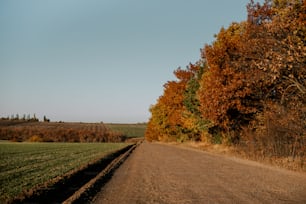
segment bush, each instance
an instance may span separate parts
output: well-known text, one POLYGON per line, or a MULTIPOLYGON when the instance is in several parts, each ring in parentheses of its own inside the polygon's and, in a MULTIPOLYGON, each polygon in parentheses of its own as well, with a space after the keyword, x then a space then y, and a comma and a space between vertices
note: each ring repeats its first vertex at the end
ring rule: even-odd
POLYGON ((34 135, 30 137, 28 141, 31 142, 42 142, 43 141, 41 137, 37 135, 34 135))

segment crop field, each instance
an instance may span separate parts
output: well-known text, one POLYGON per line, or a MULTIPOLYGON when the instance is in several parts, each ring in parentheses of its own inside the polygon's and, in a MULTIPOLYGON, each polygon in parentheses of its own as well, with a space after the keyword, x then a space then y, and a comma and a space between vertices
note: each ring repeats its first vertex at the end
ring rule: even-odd
POLYGON ((134 137, 144 137, 145 131, 147 126, 145 123, 129 124, 122 124, 110 123, 106 123, 105 126, 111 130, 111 131, 116 133, 121 134, 129 138, 134 137))
POLYGON ((125 143, 24 143, 0 142, 0 181, 1 185, 0 194, 0 203, 7 201, 32 188, 45 183, 77 169, 83 166, 99 159, 116 150, 122 149, 129 144, 125 143))
POLYGON ((106 127, 103 123, 82 123, 60 122, 39 122, 15 121, 0 120, 0 140, 6 140, 22 142, 28 141, 33 142, 123 142, 124 138, 118 133, 113 132, 106 127))

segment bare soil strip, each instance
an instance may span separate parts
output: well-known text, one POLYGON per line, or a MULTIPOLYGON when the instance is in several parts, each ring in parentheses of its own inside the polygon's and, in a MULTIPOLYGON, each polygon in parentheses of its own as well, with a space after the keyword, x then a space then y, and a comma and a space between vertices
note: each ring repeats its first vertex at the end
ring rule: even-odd
POLYGON ((112 179, 102 188, 100 193, 93 199, 92 203, 130 203, 185 203, 294 203, 306 203, 306 174, 290 171, 243 160, 241 159, 234 159, 226 156, 203 152, 198 150, 183 148, 179 148, 174 146, 143 142, 132 154, 116 171, 113 175, 112 179))
POLYGON ((61 203, 67 201, 67 203, 71 203, 82 199, 89 198, 87 197, 93 194, 88 191, 93 189, 87 183, 99 175, 99 179, 101 180, 100 185, 96 185, 96 188, 98 188, 109 179, 110 175, 123 161, 131 152, 135 148, 136 144, 130 145, 118 151, 111 153, 99 160, 83 167, 69 174, 65 175, 57 181, 52 184, 51 186, 49 185, 44 186, 27 193, 19 197, 12 201, 12 203, 46 203, 44 204, 53 203, 61 203), (78 196, 73 195, 78 191, 78 196), (85 189, 82 193, 79 189, 85 189), (100 172, 104 172, 103 176, 100 172), (88 192, 85 196, 84 192, 88 192), (87 184, 86 188, 83 187, 87 184), (71 200, 67 200, 68 198, 71 200))
POLYGON ((133 145, 127 150, 127 151, 120 155, 116 158, 104 169, 95 177, 88 182, 84 185, 71 196, 63 202, 63 204, 80 203, 85 203, 90 201, 93 197, 95 195, 99 192, 99 190, 111 177, 113 173, 125 160, 133 151, 137 146, 140 143, 133 145))

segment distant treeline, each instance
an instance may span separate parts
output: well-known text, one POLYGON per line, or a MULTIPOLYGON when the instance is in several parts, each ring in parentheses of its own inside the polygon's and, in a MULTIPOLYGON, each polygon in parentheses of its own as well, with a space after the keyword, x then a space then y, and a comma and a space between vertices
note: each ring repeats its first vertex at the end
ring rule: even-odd
MULTIPOLYGON (((0 120, 4 121, 8 121, 23 122, 38 122, 39 120, 34 113, 32 117, 30 114, 24 114, 21 116, 18 114, 14 115, 13 113, 9 118, 9 116, 5 117, 1 117, 0 120)), ((50 118, 49 120, 45 115, 43 118, 44 123, 45 122, 50 122, 50 118)))
POLYGON ((306 5, 305 0, 267 0, 262 4, 251 2, 247 5, 248 16, 246 21, 231 24, 227 29, 222 28, 216 36, 215 41, 201 50, 201 58, 195 63, 190 65, 185 69, 178 68, 175 72, 176 80, 167 82, 164 86, 164 93, 150 109, 151 114, 146 133, 146 139, 150 141, 178 141, 182 142, 190 140, 207 142, 215 144, 220 143, 231 145, 243 150, 248 154, 261 156, 276 157, 282 156, 296 158, 306 158, 306 21, 306 5))

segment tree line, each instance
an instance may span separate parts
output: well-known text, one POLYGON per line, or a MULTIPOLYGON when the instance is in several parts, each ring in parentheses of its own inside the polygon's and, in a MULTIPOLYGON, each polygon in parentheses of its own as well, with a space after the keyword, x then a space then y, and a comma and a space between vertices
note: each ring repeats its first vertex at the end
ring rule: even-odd
POLYGON ((306 2, 302 0, 266 0, 262 5, 251 0, 247 7, 247 20, 238 23, 234 22, 227 28, 222 28, 212 44, 206 44, 201 51, 201 58, 196 62, 188 65, 185 69, 179 68, 173 72, 177 80, 167 82, 164 86, 164 93, 158 99, 156 104, 150 107, 151 117, 147 126, 146 137, 147 141, 203 141, 215 144, 220 143, 239 147, 251 154, 260 154, 264 156, 279 156, 306 157, 306 45, 306 2))
MULTIPOLYGON (((36 116, 36 114, 32 114, 34 115, 32 116, 29 114, 23 114, 23 116, 22 117, 17 114, 16 115, 12 114, 9 118, 9 116, 5 117, 1 117, 0 120, 2 122, 6 121, 9 122, 39 122, 39 120, 36 116)), ((43 118, 43 122, 50 122, 50 118, 49 120, 44 114, 43 118)))

